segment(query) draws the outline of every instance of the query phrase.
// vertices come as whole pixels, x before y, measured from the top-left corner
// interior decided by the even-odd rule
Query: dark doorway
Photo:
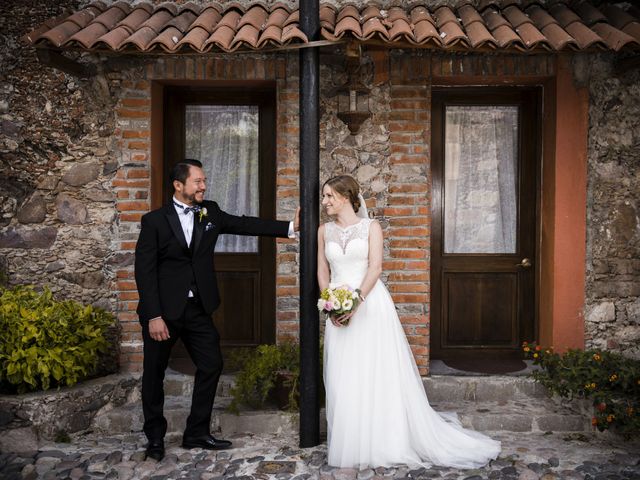
[[[165,87],[164,94],[164,178],[168,178],[168,172],[175,162],[184,158],[195,158],[202,161],[208,179],[206,198],[217,202],[221,208],[231,214],[275,218],[275,93],[274,89],[254,88],[242,89],[190,87]],[[275,341],[275,239],[267,238],[221,235],[216,248],[215,262],[222,303],[212,318],[221,336],[221,345],[224,350],[240,347],[250,347]],[[171,367],[187,372],[192,369],[186,350],[179,342],[172,353]],[[168,184],[163,192],[164,201],[170,201],[172,191]]]
[[[504,359],[505,367],[520,355],[520,342],[534,338],[537,311],[536,296],[536,255],[538,187],[540,101],[538,89],[484,88],[480,89],[434,89],[432,107],[432,238],[431,357],[443,360],[455,368],[466,369],[471,365],[482,371],[482,361],[487,362],[487,369],[496,370],[495,362]]]

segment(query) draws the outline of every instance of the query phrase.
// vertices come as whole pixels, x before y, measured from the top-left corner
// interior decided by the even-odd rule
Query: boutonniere
[[[202,207],[199,211],[198,213],[199,217],[199,222],[202,222],[203,218],[206,218],[208,214],[206,207]]]

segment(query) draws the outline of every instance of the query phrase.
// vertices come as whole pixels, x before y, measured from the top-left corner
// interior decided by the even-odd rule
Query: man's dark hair
[[[171,169],[170,175],[170,179],[171,185],[176,180],[184,184],[189,175],[189,170],[191,166],[202,168],[202,164],[199,160],[193,159],[185,159],[178,163]]]

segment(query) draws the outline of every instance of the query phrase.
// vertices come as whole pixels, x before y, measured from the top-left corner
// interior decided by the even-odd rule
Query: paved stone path
[[[163,461],[144,460],[145,437],[140,434],[119,435],[106,438],[95,434],[87,434],[73,437],[70,443],[50,443],[36,451],[17,454],[0,452],[0,479],[71,479],[75,480],[104,479],[212,479],[341,480],[404,479],[463,479],[470,480],[491,479],[544,480],[565,479],[608,480],[640,479],[640,443],[623,441],[609,436],[588,436],[577,434],[500,433],[492,436],[503,441],[503,451],[498,459],[482,469],[460,470],[439,467],[415,469],[406,467],[357,470],[331,468],[326,463],[326,445],[305,449],[298,448],[297,439],[287,435],[233,436],[234,449],[217,452],[204,451],[200,449],[186,450],[179,447],[179,438],[167,438],[167,454]]]

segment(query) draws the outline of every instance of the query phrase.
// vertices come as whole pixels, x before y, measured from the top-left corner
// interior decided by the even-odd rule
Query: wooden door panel
[[[221,297],[225,299],[213,315],[214,322],[224,342],[223,346],[241,346],[256,345],[260,340],[259,319],[260,315],[259,306],[260,271],[217,271]]]
[[[489,347],[504,346],[513,347],[516,340],[517,324],[517,275],[508,273],[490,274],[479,273],[451,274],[444,273],[444,313],[444,320],[442,344],[443,348],[454,347],[462,348],[473,347]]]
[[[174,164],[186,157],[197,158],[202,161],[209,178],[213,180],[206,193],[206,198],[218,202],[226,212],[238,215],[255,215],[265,218],[275,218],[275,128],[276,122],[275,91],[273,85],[252,85],[245,88],[241,86],[212,88],[198,85],[173,85],[164,87],[164,159],[163,172],[165,179]],[[222,347],[254,346],[275,341],[275,268],[276,243],[274,238],[260,237],[256,241],[250,237],[241,237],[250,240],[240,245],[237,241],[223,246],[225,237],[221,237],[216,247],[215,261],[221,305],[211,317],[220,334]],[[250,136],[252,140],[251,144],[242,143],[242,157],[237,157],[235,166],[232,148],[245,141]],[[172,360],[181,360],[188,355],[180,345],[172,351]],[[164,201],[171,201],[172,187],[165,180]],[[243,203],[231,197],[234,192],[240,192]],[[193,154],[199,147],[202,155]],[[221,174],[221,164],[226,173]],[[223,198],[230,204],[224,206]]]
[[[534,88],[466,88],[434,89],[432,106],[432,239],[431,354],[432,358],[451,359],[459,357],[481,358],[498,354],[517,355],[521,341],[532,337],[535,330],[536,312],[536,250],[539,179],[539,91]]]

